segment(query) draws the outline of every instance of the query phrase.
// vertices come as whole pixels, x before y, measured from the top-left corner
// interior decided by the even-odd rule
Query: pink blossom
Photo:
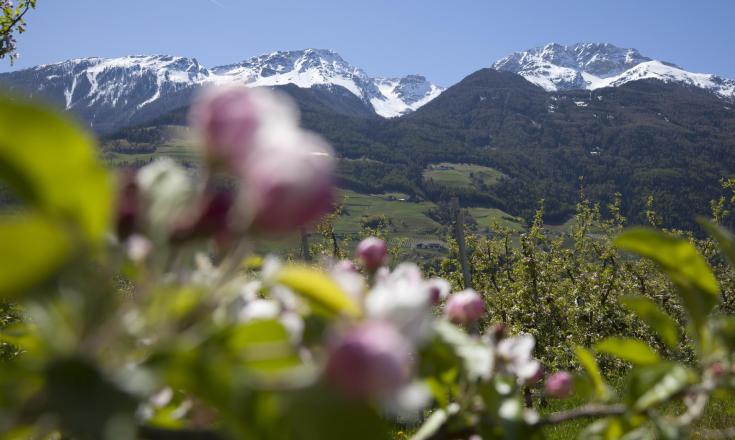
[[[455,324],[469,324],[477,321],[485,314],[485,302],[478,293],[471,289],[467,290],[451,295],[448,300],[445,309],[446,316]]]
[[[372,397],[381,398],[390,397],[409,382],[413,366],[413,349],[411,345],[394,326],[384,322],[371,321],[351,330],[332,350],[325,369],[325,379],[350,397],[361,399]]]
[[[545,384],[545,394],[550,397],[563,398],[567,397],[572,394],[573,384],[573,379],[571,374],[565,371],[561,371],[555,373],[548,377]]]
[[[374,237],[370,237],[361,241],[358,245],[356,251],[356,256],[369,271],[373,272],[385,263],[387,256],[387,246],[384,240]]]
[[[244,161],[252,150],[264,142],[263,137],[279,131],[287,133],[298,129],[298,112],[289,97],[269,90],[248,88],[241,86],[212,87],[200,94],[191,107],[189,118],[190,124],[200,136],[203,143],[205,156],[211,166],[216,169],[223,169],[239,175]]]
[[[539,381],[543,373],[543,365],[537,360],[533,358],[533,352],[535,345],[535,339],[532,335],[526,334],[523,334],[503,339],[498,342],[496,349],[498,358],[504,371],[515,376],[520,384],[531,384]]]
[[[265,144],[253,150],[247,160],[242,200],[242,206],[252,229],[267,233],[281,233],[295,230],[316,220],[332,208],[335,196],[334,177],[335,164],[329,146],[317,136],[306,132],[297,132],[279,139],[284,143]]]

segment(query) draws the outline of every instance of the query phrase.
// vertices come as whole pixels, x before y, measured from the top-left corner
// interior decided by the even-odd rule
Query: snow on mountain
[[[130,56],[118,58],[81,58],[19,71],[0,74],[0,80],[5,88],[46,99],[78,114],[94,128],[101,131],[109,131],[121,126],[156,116],[187,104],[198,87],[210,84],[239,83],[254,87],[293,84],[301,88],[341,86],[359,98],[379,115],[386,117],[400,116],[418,108],[438,95],[443,89],[430,83],[424,77],[414,76],[393,80],[369,77],[365,72],[348,64],[337,53],[326,50],[307,49],[300,51],[277,52],[253,58],[236,64],[208,69],[199,64],[196,59],[161,55],[151,56]]]
[[[270,86],[293,84],[303,88],[308,88],[318,85],[330,85],[343,87],[374,108],[376,113],[387,118],[399,116],[415,110],[440,94],[444,89],[430,83],[423,76],[413,75],[398,79],[371,78],[363,71],[350,65],[337,53],[327,50],[308,49],[301,51],[283,51],[255,57],[237,64],[219,67],[213,69],[217,82],[240,82],[250,86]]]
[[[444,88],[434,85],[427,81],[425,77],[417,75],[411,75],[398,79],[376,79],[376,84],[380,92],[380,95],[371,99],[370,102],[377,113],[385,117],[394,117],[409,113],[416,110],[431,101],[444,91]]]
[[[549,91],[576,89],[585,89],[592,90],[604,87],[614,87],[633,81],[645,79],[655,79],[667,82],[675,82],[706,89],[726,99],[735,99],[735,81],[708,74],[689,72],[673,64],[652,59],[644,56],[634,49],[622,48],[606,43],[580,43],[570,46],[552,43],[545,46],[513,54],[494,63],[492,67],[497,70],[508,71],[522,75],[529,81]]]

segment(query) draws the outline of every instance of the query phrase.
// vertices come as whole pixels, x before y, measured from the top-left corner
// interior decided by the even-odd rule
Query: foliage
[[[695,239],[691,234],[635,229],[626,232],[619,198],[611,204],[609,220],[583,198],[569,233],[553,234],[543,225],[543,211],[537,212],[527,232],[516,239],[508,229],[499,228],[495,237],[467,237],[475,289],[485,293],[488,316],[476,323],[478,293],[470,290],[449,296],[450,288],[441,278],[425,278],[415,264],[394,262],[394,269],[371,266],[387,262],[385,246],[373,246],[370,257],[358,251],[357,262],[286,263],[249,252],[282,218],[256,216],[264,211],[308,219],[294,193],[308,197],[324,176],[280,174],[277,167],[268,178],[286,180],[265,202],[249,192],[264,186],[219,188],[216,176],[232,166],[212,159],[192,173],[169,161],[155,162],[118,180],[120,191],[115,201],[108,173],[99,166],[88,138],[58,115],[23,103],[0,100],[0,111],[14,130],[0,124],[0,177],[23,205],[3,215],[0,234],[14,244],[2,248],[0,296],[14,299],[13,307],[3,306],[0,339],[18,349],[0,362],[0,439],[37,438],[52,435],[75,439],[252,438],[388,439],[401,424],[420,423],[412,438],[543,438],[545,427],[592,418],[581,438],[685,438],[714,395],[734,392],[735,321],[731,318],[733,239],[720,225],[705,223],[714,239]],[[550,372],[570,367],[577,372],[573,390],[581,406],[543,415],[525,404],[543,393],[540,358]],[[461,285],[455,253],[434,270]],[[622,387],[614,387],[605,379],[611,370],[625,374]],[[316,229],[327,239],[333,238],[332,218]],[[220,144],[206,144],[207,154],[233,153]],[[297,156],[299,167],[285,167],[285,173],[297,173],[310,164]],[[30,150],[43,151],[44,163],[27,159]],[[306,186],[288,186],[295,177],[315,179]],[[445,317],[435,306],[445,301],[455,311]],[[714,210],[722,219],[726,203]],[[256,149],[246,160],[260,160]],[[678,412],[660,410],[673,403]],[[296,126],[278,127],[302,134]],[[117,222],[110,214],[116,204]]]
[[[2,9],[2,14],[0,17],[0,60],[8,56],[12,62],[17,56],[15,34],[25,32],[25,23],[24,18],[28,11],[36,7],[37,0],[19,0],[16,5],[12,0],[2,0],[0,3],[0,9]]]

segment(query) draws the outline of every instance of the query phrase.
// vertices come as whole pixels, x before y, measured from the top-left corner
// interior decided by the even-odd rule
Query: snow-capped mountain
[[[513,54],[494,63],[492,67],[497,70],[509,71],[521,75],[531,82],[549,91],[576,89],[585,89],[592,90],[604,87],[615,87],[635,80],[652,79],[680,83],[705,89],[725,99],[735,99],[735,81],[708,74],[689,72],[671,63],[655,60],[641,55],[636,49],[622,48],[606,43],[580,43],[569,46],[552,43],[545,46]]]
[[[440,94],[444,89],[428,82],[423,76],[413,75],[398,79],[371,78],[364,71],[349,64],[336,51],[309,49],[301,51],[283,51],[255,57],[237,64],[218,67],[212,70],[219,82],[239,82],[253,86],[273,86],[291,84],[304,88],[309,88],[317,85],[338,86],[343,87],[374,108],[376,113],[387,118],[400,116],[415,110]]]
[[[191,58],[164,56],[131,56],[119,58],[88,58],[76,59],[0,75],[0,82],[4,87],[49,100],[79,115],[95,129],[104,132],[135,123],[187,104],[195,90],[204,85],[213,84],[238,83],[254,87],[293,84],[302,88],[320,87],[325,88],[342,87],[356,96],[379,115],[387,118],[400,116],[415,110],[440,94],[444,89],[427,81],[424,77],[413,75],[397,79],[374,78],[343,60],[336,52],[326,50],[306,49],[308,50],[276,52],[257,57],[235,64],[207,69]]]

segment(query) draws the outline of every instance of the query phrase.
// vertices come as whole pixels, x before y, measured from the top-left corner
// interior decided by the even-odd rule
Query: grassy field
[[[472,187],[476,186],[473,181],[473,178],[489,186],[497,182],[503,175],[500,171],[487,167],[477,165],[465,164],[456,164],[444,162],[430,165],[423,173],[424,179],[449,187]]]
[[[520,231],[525,228],[523,220],[512,216],[496,208],[470,207],[472,208],[468,208],[470,214],[477,222],[479,231],[482,232],[492,229],[496,224],[510,229],[514,231]]]
[[[441,225],[433,220],[428,215],[429,210],[435,207],[434,203],[425,201],[421,202],[409,201],[407,195],[399,193],[389,193],[376,195],[362,194],[351,191],[346,190],[341,191],[343,207],[343,215],[336,221],[335,228],[339,234],[357,234],[362,228],[363,219],[377,216],[384,215],[388,223],[388,232],[393,235],[411,239],[436,238],[441,229]]]

